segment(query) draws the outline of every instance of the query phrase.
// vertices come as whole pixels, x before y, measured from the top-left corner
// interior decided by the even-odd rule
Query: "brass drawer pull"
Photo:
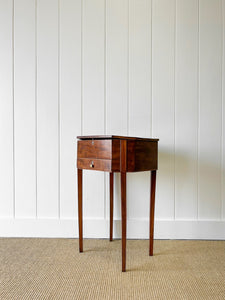
[[[94,168],[94,162],[92,161],[90,165],[91,168]]]

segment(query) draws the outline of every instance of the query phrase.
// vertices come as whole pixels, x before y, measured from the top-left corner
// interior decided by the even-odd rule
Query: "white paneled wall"
[[[76,237],[78,233],[77,216],[76,136],[84,134],[115,134],[159,138],[159,168],[157,179],[155,238],[188,238],[225,239],[225,0],[0,0],[0,236]],[[92,171],[84,171],[84,236],[89,237],[108,237],[109,227],[109,174]],[[148,228],[150,181],[150,172],[128,174],[128,238],[148,238]],[[115,237],[120,237],[120,175],[115,173],[114,230]]]

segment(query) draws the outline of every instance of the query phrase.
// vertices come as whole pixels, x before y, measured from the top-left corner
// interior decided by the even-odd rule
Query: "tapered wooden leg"
[[[150,225],[149,248],[149,255],[152,256],[153,256],[153,248],[154,230],[154,220],[155,202],[155,197],[156,179],[156,170],[152,170],[154,171],[151,171],[151,187],[150,204]]]
[[[126,270],[126,220],[127,216],[126,207],[126,173],[122,172],[121,175],[121,204],[122,222],[122,272],[125,272]]]
[[[83,252],[83,230],[82,213],[82,169],[78,169],[78,213],[79,231],[79,251],[82,252]]]
[[[113,178],[114,174],[112,173],[110,173],[110,241],[114,240],[113,239]]]

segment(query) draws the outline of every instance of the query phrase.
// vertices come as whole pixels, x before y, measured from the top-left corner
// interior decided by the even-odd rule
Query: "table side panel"
[[[134,172],[140,171],[157,170],[158,166],[158,142],[135,141],[135,165]]]

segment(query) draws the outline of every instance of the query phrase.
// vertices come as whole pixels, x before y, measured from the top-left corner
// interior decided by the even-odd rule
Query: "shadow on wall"
[[[163,203],[168,200],[168,199],[163,191],[165,187],[170,194],[171,206],[174,202],[174,213],[170,215],[175,218],[210,219],[221,219],[222,187],[222,174],[221,155],[215,156],[212,159],[212,154],[201,153],[201,158],[197,157],[197,150],[192,152],[176,152],[176,154],[162,151],[159,152],[159,160],[158,185],[157,190],[159,198],[159,203]]]
[[[198,160],[197,151],[189,152],[177,152],[176,155],[169,149],[168,151],[163,150],[159,150],[156,195],[156,210],[155,214],[158,219],[220,219],[221,215],[222,183],[222,173],[220,157],[216,157],[212,162],[212,157],[205,156]],[[139,172],[135,173],[128,173],[127,178],[127,211],[128,219],[137,218],[148,218],[149,210],[150,180],[150,172]],[[120,220],[120,173],[115,174],[114,195],[115,218]]]

